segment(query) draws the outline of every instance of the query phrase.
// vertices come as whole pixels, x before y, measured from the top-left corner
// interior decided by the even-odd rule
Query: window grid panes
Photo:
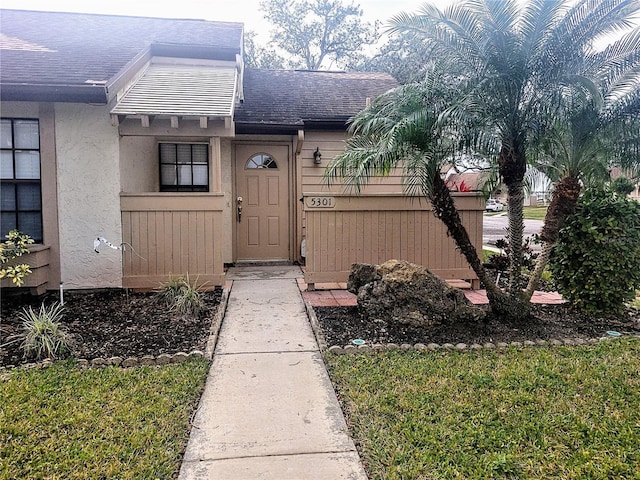
[[[160,191],[209,192],[209,177],[208,144],[159,143],[160,167]]]
[[[17,229],[29,235],[37,242],[43,241],[41,185],[39,130],[39,120],[19,119],[6,119],[0,119],[0,172],[1,190],[0,199],[1,221],[0,234],[3,238],[10,230]]]

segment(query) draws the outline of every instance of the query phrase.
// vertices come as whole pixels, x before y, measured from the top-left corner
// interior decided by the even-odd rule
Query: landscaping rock
[[[477,322],[483,319],[485,315],[484,311],[469,302],[462,291],[451,287],[424,267],[403,261],[390,260],[380,265],[353,264],[348,283],[348,290],[357,295],[358,304],[370,320],[383,319],[394,322],[420,327],[430,327],[436,325],[460,322]]]
[[[159,365],[165,365],[171,362],[171,355],[167,354],[161,354],[156,357],[156,364]]]
[[[122,362],[122,366],[126,368],[126,367],[130,367],[137,366],[138,364],[138,359],[134,357],[128,357]]]
[[[187,353],[183,352],[180,352],[176,353],[172,356],[171,361],[173,363],[181,363],[187,360],[188,356]]]
[[[91,362],[92,367],[98,367],[107,365],[107,361],[105,359],[101,358],[93,358]]]
[[[123,358],[118,356],[113,356],[115,357],[110,357],[108,360],[108,364],[115,366],[118,366],[122,364],[123,360]]]
[[[149,355],[145,355],[139,360],[139,364],[145,366],[152,366],[156,365],[155,359],[153,356]]]

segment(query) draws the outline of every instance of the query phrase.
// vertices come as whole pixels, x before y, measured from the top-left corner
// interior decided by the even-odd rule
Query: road
[[[489,215],[485,214],[483,218],[483,245],[495,245],[496,240],[506,237],[506,228],[508,225],[508,217],[506,212],[496,215],[491,214]],[[525,228],[524,233],[525,237],[538,233],[539,233],[543,225],[543,221],[539,220],[531,220],[525,219]],[[532,245],[534,250],[539,250],[541,246],[537,245]]]

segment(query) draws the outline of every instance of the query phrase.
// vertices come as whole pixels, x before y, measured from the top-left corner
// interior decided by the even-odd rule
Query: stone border
[[[130,357],[124,358],[116,356],[108,358],[99,357],[90,360],[81,358],[74,359],[80,368],[88,368],[112,366],[117,366],[125,368],[139,366],[160,366],[172,363],[181,363],[192,358],[205,358],[211,361],[228,303],[229,296],[233,282],[231,281],[224,285],[217,311],[212,321],[206,346],[205,351],[195,350],[188,353],[184,352],[179,352],[171,354],[160,354],[156,356],[147,355],[140,357]],[[0,366],[0,372],[11,370],[15,368],[41,368],[49,366],[53,364],[52,359],[46,359],[40,362],[23,364],[12,366]]]
[[[468,345],[464,343],[453,344],[449,343],[441,344],[432,343],[426,344],[419,343],[415,344],[382,344],[348,345],[342,346],[336,345],[328,346],[327,342],[312,305],[308,302],[304,301],[309,320],[321,353],[330,353],[338,355],[366,353],[389,350],[398,350],[434,351],[438,350],[455,351],[502,350],[510,347],[515,348],[551,346],[567,346],[594,345],[603,341],[614,340],[618,338],[634,336],[640,340],[640,334],[632,335],[624,335],[620,337],[578,338],[552,339],[546,340],[538,339],[534,341],[528,340],[521,342],[516,341],[510,343],[500,342]]]
[[[218,308],[211,325],[210,330],[210,335],[206,345],[204,355],[208,360],[212,360],[214,351],[216,346],[223,319],[227,309],[230,293],[234,281],[227,281],[223,287],[222,294]]]
[[[317,343],[319,348],[320,352],[323,353],[329,349],[323,332],[321,328],[315,312],[312,305],[303,298],[303,302]]]

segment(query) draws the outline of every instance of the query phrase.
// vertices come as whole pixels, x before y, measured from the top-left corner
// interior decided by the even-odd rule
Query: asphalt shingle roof
[[[242,51],[243,24],[239,23],[68,13],[0,10],[0,80],[3,98],[16,100],[75,101],[77,92],[91,90],[91,94],[84,97],[86,101],[106,99],[104,86],[139,54],[154,45],[164,49],[187,45],[191,54],[196,50],[208,55],[213,51],[232,56]],[[234,121],[249,128],[256,126],[281,126],[294,127],[314,122],[343,123],[365,106],[367,97],[372,99],[398,84],[389,74],[313,71],[290,71],[246,69],[244,75],[244,102],[236,105]],[[98,82],[93,87],[88,81]]]
[[[5,84],[58,85],[84,85],[87,80],[105,81],[110,79],[137,55],[153,44],[192,45],[241,52],[243,24],[239,23],[213,22],[200,20],[182,20],[86,14],[8,10],[0,10],[0,81]]]
[[[301,125],[309,121],[344,122],[361,110],[366,106],[366,99],[375,97],[398,85],[397,81],[390,75],[383,73],[272,70],[246,69],[244,77],[244,102],[236,106],[235,119],[237,123],[260,125]]]

